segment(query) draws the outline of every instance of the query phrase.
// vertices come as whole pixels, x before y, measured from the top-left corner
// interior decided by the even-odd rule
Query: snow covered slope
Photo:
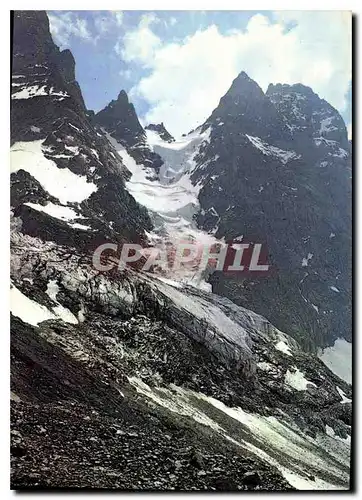
[[[53,161],[45,157],[42,150],[43,140],[28,142],[16,142],[11,148],[11,172],[15,173],[22,169],[27,172],[38,181],[43,188],[52,196],[56,197],[62,203],[66,204],[69,202],[81,202],[87,198],[97,190],[97,186],[92,182],[88,182],[86,176],[76,175],[67,168],[59,169]],[[69,159],[74,156],[77,151],[71,152],[67,156]]]
[[[160,170],[159,175],[161,182],[173,182],[186,172],[191,172],[196,165],[195,158],[198,154],[200,146],[208,142],[209,138],[210,130],[206,130],[202,134],[199,128],[193,132],[183,137],[176,141],[170,143],[162,140],[157,132],[146,129],[147,139],[149,144],[153,150],[160,155],[164,162]]]
[[[208,141],[208,131],[201,133],[197,131],[178,141],[169,143],[162,140],[156,132],[147,130],[147,138],[150,145],[161,157],[164,162],[157,177],[152,169],[142,164],[138,164],[128,153],[126,149],[109,134],[105,132],[110,142],[118,153],[123,163],[132,174],[126,185],[128,190],[139,203],[147,208],[152,217],[154,228],[152,232],[147,233],[151,243],[159,246],[169,243],[175,245],[179,243],[196,242],[201,245],[211,246],[219,241],[210,234],[198,229],[193,218],[199,209],[198,193],[201,186],[193,185],[190,179],[190,174],[195,165],[194,158],[198,153],[201,146]],[[202,280],[201,271],[196,269],[188,272],[176,273],[171,270],[166,273],[166,277],[187,283],[210,290],[210,286]]]

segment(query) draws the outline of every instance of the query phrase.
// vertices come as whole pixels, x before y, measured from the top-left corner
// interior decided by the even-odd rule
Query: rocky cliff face
[[[75,79],[75,62],[70,50],[60,51],[51,38],[49,31],[49,22],[45,12],[25,11],[21,14],[15,13],[13,27],[12,90],[12,97],[11,108],[12,112],[11,133],[11,141],[31,140],[39,137],[38,133],[31,125],[30,120],[36,120],[43,134],[54,131],[53,123],[60,115],[65,113],[65,109],[71,110],[83,118],[85,111],[84,101],[78,84]]]
[[[308,153],[305,147],[310,140],[313,139],[316,147],[320,149],[320,141],[328,141],[336,142],[335,147],[339,146],[345,150],[348,150],[348,143],[346,127],[342,118],[339,114],[329,103],[324,100],[319,98],[310,88],[301,84],[292,85],[280,84],[275,85],[270,84],[267,90],[266,95],[275,106],[278,111],[282,116],[284,122],[291,133],[293,142],[296,144],[297,149],[304,148],[304,154]],[[334,145],[323,142],[327,146],[331,147]],[[337,149],[336,152],[344,156]]]
[[[11,138],[11,203],[14,215],[22,217],[24,233],[90,251],[103,242],[109,240],[142,241],[145,237],[144,230],[152,227],[146,210],[137,204],[125,188],[125,182],[130,174],[104,135],[94,129],[89,120],[78,84],[75,80],[73,55],[67,50],[60,52],[51,39],[47,15],[42,12],[27,11],[14,14],[14,40],[11,108],[12,123]]]
[[[155,235],[149,212],[134,199],[126,160],[139,175],[149,203],[156,205],[157,193],[163,192],[158,217],[162,218],[163,200],[175,217],[164,214],[170,233],[184,221],[195,196],[191,183],[186,183],[181,171],[184,164],[195,166],[194,177],[203,182],[199,197],[204,208],[214,192],[207,187],[214,174],[227,181],[221,174],[217,155],[224,159],[227,170],[227,147],[233,144],[231,124],[228,134],[222,134],[221,114],[208,122],[206,129],[185,143],[187,162],[178,143],[167,162],[179,161],[177,172],[183,184],[172,186],[141,177],[149,167],[157,170],[136,139],[144,135],[124,94],[99,117],[86,110],[78,85],[74,79],[74,59],[69,51],[60,52],[51,39],[45,12],[15,12],[14,17],[14,48],[12,108],[11,185],[11,483],[13,488],[78,487],[132,490],[204,491],[275,490],[348,488],[351,423],[351,386],[332,373],[318,358],[304,351],[298,342],[260,315],[212,293],[152,274],[130,269],[100,273],[92,266],[92,251],[100,242],[144,242]],[[265,141],[272,139],[273,127],[268,125],[263,138],[238,133],[232,169],[240,172],[240,147],[254,159],[261,176],[263,153],[274,176],[289,164],[279,161],[281,144],[270,151]],[[261,111],[275,123],[283,124],[283,114],[251,83]],[[220,217],[220,234],[236,234],[240,229],[235,218]],[[244,122],[235,114],[237,123],[252,124],[254,133],[262,133],[262,124],[252,115]],[[283,125],[278,141],[286,140],[291,131]],[[294,152],[293,165],[297,170],[300,152]],[[236,186],[227,200],[239,199]],[[160,151],[173,144],[164,139]],[[206,217],[198,222],[206,227]]]
[[[268,277],[243,280],[231,278],[216,272],[211,278],[214,291],[264,315],[280,328],[288,332],[310,349],[330,344],[338,337],[351,338],[351,160],[345,125],[339,113],[310,89],[302,85],[270,85],[266,94],[245,73],[241,73],[201,129],[210,131],[210,139],[196,155],[196,164],[191,177],[193,183],[202,185],[199,195],[201,210],[198,215],[199,226],[214,234],[218,238],[229,240],[242,236],[246,242],[260,242],[267,246],[274,272]]]

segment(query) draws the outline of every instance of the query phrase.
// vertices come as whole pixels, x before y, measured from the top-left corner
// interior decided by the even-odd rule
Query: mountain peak
[[[241,95],[248,96],[254,98],[263,98],[265,94],[260,87],[257,82],[252,79],[243,71],[238,74],[238,75],[233,81],[231,86],[227,92],[224,97],[228,95],[232,96]]]
[[[94,119],[96,123],[105,129],[115,139],[125,147],[131,156],[135,159],[136,163],[142,163],[146,162],[157,171],[163,162],[159,156],[150,149],[146,142],[146,135],[144,129],[140,123],[135,109],[133,105],[129,100],[125,90],[121,90],[116,100],[112,100],[107,106],[96,114]]]
[[[135,110],[133,104],[129,102],[127,94],[124,90],[121,90],[116,100],[112,100],[107,106],[96,114],[96,121],[98,123],[109,131],[118,130],[116,140],[126,139],[125,138],[135,144],[144,133],[143,129],[139,121]]]
[[[245,81],[249,82],[256,83],[255,81],[250,78],[248,74],[244,71],[241,71],[234,80],[234,82],[237,81]]]
[[[202,132],[211,124],[218,126],[221,123],[230,128],[228,133],[234,134],[239,132],[246,133],[254,136],[268,138],[275,135],[277,130],[280,137],[284,135],[285,130],[276,108],[265,94],[257,82],[250,78],[245,71],[241,71],[233,81],[229,89],[226,93],[220,100],[219,104],[202,127]],[[224,134],[224,129],[220,129],[220,133]]]
[[[124,102],[128,104],[129,102],[128,96],[125,90],[123,88],[119,93],[117,98],[117,102]]]

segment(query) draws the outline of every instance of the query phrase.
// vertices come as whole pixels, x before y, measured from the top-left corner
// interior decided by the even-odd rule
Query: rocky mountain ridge
[[[266,94],[245,73],[241,73],[200,130],[210,130],[210,138],[194,157],[197,166],[191,170],[191,183],[202,186],[198,195],[201,209],[197,215],[198,226],[220,238],[231,240],[242,236],[246,242],[256,241],[267,246],[271,265],[278,271],[271,277],[235,281],[215,272],[211,278],[214,291],[264,315],[281,329],[289,332],[308,349],[332,344],[337,337],[351,338],[351,159],[345,124],[339,113],[310,89],[302,85],[270,85]]]

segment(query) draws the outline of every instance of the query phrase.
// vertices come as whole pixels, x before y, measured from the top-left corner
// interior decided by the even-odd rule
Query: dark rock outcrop
[[[284,124],[281,116],[273,104],[256,82],[249,78],[245,72],[241,72],[234,80],[229,90],[220,100],[219,104],[212,113],[201,128],[202,132],[210,126],[221,126],[223,136],[230,135],[229,141],[236,145],[243,134],[247,134],[260,137],[270,142],[286,141],[290,140],[290,135],[288,129]]]
[[[243,235],[244,242],[258,242],[266,245],[273,271],[268,277],[242,278],[229,277],[218,271],[210,277],[214,292],[229,297],[235,302],[262,314],[282,330],[287,331],[309,349],[332,344],[337,337],[351,338],[351,160],[345,124],[338,112],[309,88],[302,85],[270,85],[266,94],[242,72],[203,126],[202,130],[210,129],[210,140],[204,144],[196,157],[197,167],[193,170],[191,178],[194,184],[202,183],[199,198],[202,209],[198,215],[199,226],[228,241]]]
[[[15,216],[21,217],[23,221],[23,231],[31,235],[90,251],[105,241],[145,241],[144,230],[152,227],[147,211],[137,203],[125,188],[125,182],[130,175],[117,153],[102,133],[93,126],[85,106],[79,86],[75,79],[75,62],[70,50],[60,52],[50,36],[48,17],[41,11],[23,11],[14,13],[14,37],[11,112],[12,167],[11,184],[11,201]],[[50,177],[43,177],[41,168],[29,170],[31,163],[42,162],[43,168],[52,168],[65,174],[64,181],[59,173],[52,187]],[[59,192],[57,184],[64,182],[64,192],[71,192],[70,200],[60,200],[53,194]],[[70,224],[63,216],[56,217],[56,212],[62,213],[65,204],[65,214],[71,209],[77,213]],[[80,187],[90,191],[88,196],[75,193],[71,185],[77,181]],[[50,203],[56,205],[55,210],[46,206]]]
[[[61,51],[53,42],[49,30],[49,23],[46,13],[41,11],[23,11],[14,13],[13,31],[12,86],[11,117],[11,141],[24,140],[33,140],[39,137],[38,133],[29,128],[36,120],[37,128],[41,129],[43,135],[54,130],[54,120],[64,113],[64,99],[67,103],[66,107],[81,117],[85,115],[85,107],[82,95],[74,73],[75,62],[70,50]]]
[[[162,121],[161,124],[150,124],[145,127],[145,130],[149,130],[157,132],[161,139],[165,141],[170,143],[175,141],[174,137],[168,132],[163,123]]]

